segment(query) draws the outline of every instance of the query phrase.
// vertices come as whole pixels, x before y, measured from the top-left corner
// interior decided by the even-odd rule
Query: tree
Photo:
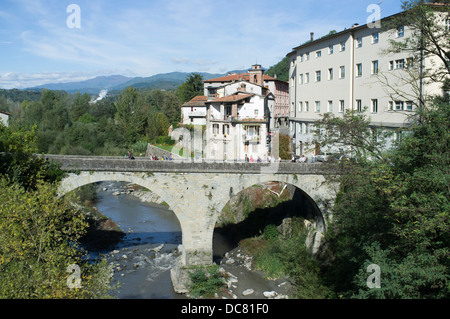
[[[450,247],[450,169],[449,147],[450,143],[450,106],[448,101],[437,100],[432,106],[420,111],[422,120],[415,123],[410,134],[405,136],[396,148],[386,153],[382,159],[375,158],[371,161],[351,163],[347,174],[343,174],[340,179],[340,189],[333,212],[332,232],[329,232],[329,245],[335,259],[328,272],[331,284],[336,287],[336,291],[348,297],[405,298],[446,298],[450,296],[449,284],[450,280],[448,247]],[[370,290],[366,284],[367,274],[365,270],[368,264],[377,263],[381,268],[383,281],[381,290]]]
[[[391,45],[386,53],[395,52],[408,52],[412,58],[408,64],[406,71],[409,75],[406,78],[405,83],[415,86],[415,91],[418,93],[416,97],[419,101],[421,108],[425,105],[427,97],[423,95],[423,90],[422,88],[425,83],[443,83],[445,79],[450,76],[450,39],[446,22],[450,17],[450,0],[429,1],[405,0],[402,3],[403,13],[393,18],[384,24],[383,28],[387,30],[396,30],[400,27],[404,26],[408,26],[411,31],[411,36],[394,40],[390,40]],[[424,62],[426,58],[430,62],[426,65]],[[392,87],[387,81],[385,81],[387,86]]]
[[[273,77],[276,75],[277,79],[288,82],[289,78],[289,59],[288,57],[284,57],[281,61],[274,65],[269,68],[266,72],[266,74]]]
[[[200,74],[196,73],[191,73],[193,74],[188,75],[186,81],[178,87],[177,91],[177,95],[182,103],[184,103],[192,99],[193,97],[204,94],[204,87],[203,78]]]
[[[119,127],[123,134],[127,143],[132,144],[138,139],[138,137],[144,133],[145,115],[143,111],[143,100],[141,95],[137,89],[130,87],[126,89],[119,95],[118,100],[115,104],[116,109],[115,118]]]
[[[148,130],[147,135],[149,140],[152,140],[159,136],[167,136],[168,134],[168,129],[170,125],[168,120],[164,113],[159,112],[151,115],[148,119]]]

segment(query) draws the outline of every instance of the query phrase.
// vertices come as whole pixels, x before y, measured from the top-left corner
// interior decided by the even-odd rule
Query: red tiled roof
[[[207,96],[196,96],[189,101],[184,103],[182,106],[189,106],[187,107],[196,106],[205,106],[205,103],[207,100],[208,99]]]
[[[233,95],[227,96],[220,98],[207,102],[235,102],[240,101],[247,98],[254,96],[254,94],[237,94]]]
[[[242,80],[249,81],[249,73],[242,73],[240,74],[233,74],[217,78],[213,79],[204,80],[204,82],[226,82],[237,81]],[[264,74],[264,80],[266,81],[270,81],[277,80],[277,79],[270,76]]]

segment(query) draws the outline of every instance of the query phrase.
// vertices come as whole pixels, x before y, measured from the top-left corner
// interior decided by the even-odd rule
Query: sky
[[[175,71],[221,73],[238,69],[249,69],[255,62],[267,68],[277,63],[297,46],[309,40],[310,32],[314,32],[316,38],[327,34],[331,30],[342,31],[355,23],[364,24],[377,12],[368,9],[369,5],[377,4],[382,18],[401,12],[401,0],[216,0],[0,0],[0,88],[24,88],[49,83],[80,81],[102,75],[148,76]]]

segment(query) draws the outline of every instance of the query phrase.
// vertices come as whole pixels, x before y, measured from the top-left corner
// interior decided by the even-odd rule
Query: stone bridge
[[[62,181],[59,190],[61,195],[87,184],[103,181],[125,181],[144,187],[157,195],[168,204],[178,219],[181,227],[182,237],[181,253],[178,270],[188,267],[212,264],[213,258],[213,234],[216,222],[223,208],[231,198],[243,190],[257,184],[263,184],[269,182],[282,182],[298,187],[314,204],[318,211],[314,225],[316,232],[313,240],[315,246],[320,245],[320,240],[325,232],[331,216],[330,209],[334,202],[338,186],[328,178],[339,174],[327,164],[317,163],[294,163],[288,162],[266,163],[170,161],[154,161],[144,158],[138,158],[131,160],[121,157],[68,156],[46,155],[46,158],[62,164],[61,168],[69,173]],[[172,270],[172,278],[175,288],[181,276]]]

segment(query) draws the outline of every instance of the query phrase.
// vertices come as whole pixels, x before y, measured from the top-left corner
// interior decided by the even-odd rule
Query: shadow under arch
[[[226,252],[236,248],[241,240],[252,237],[261,235],[265,227],[269,225],[280,226],[286,218],[290,218],[299,217],[312,223],[317,230],[324,234],[326,230],[326,226],[324,217],[316,202],[304,191],[297,186],[289,183],[274,180],[259,183],[246,188],[233,195],[229,202],[225,205],[217,219],[213,237],[213,255],[215,260],[219,261]],[[268,207],[256,207],[243,219],[242,218],[234,223],[227,223],[220,225],[225,214],[224,210],[227,205],[232,205],[237,202],[239,205],[239,197],[245,197],[249,191],[254,190],[257,192],[270,192],[270,187],[277,184],[281,185],[280,190],[282,190],[279,197],[284,199],[274,206]],[[286,198],[286,191],[288,194]]]

